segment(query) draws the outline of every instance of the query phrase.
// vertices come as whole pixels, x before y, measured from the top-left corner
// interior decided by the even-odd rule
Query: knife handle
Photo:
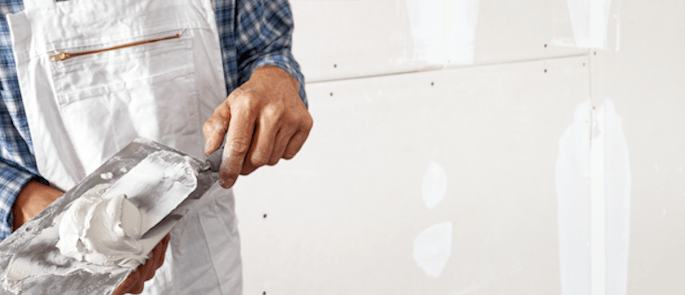
[[[209,166],[209,170],[213,172],[218,172],[222,161],[223,152],[225,147],[221,147],[212,153],[207,157],[206,162]]]

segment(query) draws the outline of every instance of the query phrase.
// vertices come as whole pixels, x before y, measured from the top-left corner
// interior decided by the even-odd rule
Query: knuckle
[[[235,98],[235,104],[240,108],[246,108],[250,109],[255,107],[259,102],[259,101],[255,95],[251,92],[241,92],[238,97]]]
[[[238,155],[244,154],[247,152],[250,146],[251,140],[246,138],[235,138],[230,145],[231,153],[236,154],[240,154]]]
[[[274,166],[275,165],[279,162],[280,158],[275,158],[277,159],[270,159],[267,164],[270,166]]]
[[[285,115],[284,107],[281,105],[275,105],[267,108],[263,111],[263,114],[273,121],[281,121],[284,119]]]
[[[260,152],[255,152],[252,156],[250,160],[251,160],[252,166],[257,167],[259,167],[265,165],[270,159],[269,157]]]
[[[210,135],[214,132],[215,126],[216,125],[212,122],[212,119],[209,119],[203,124],[202,129],[205,136]]]
[[[308,131],[312,129],[313,125],[313,118],[310,116],[312,115],[307,114],[307,116],[303,119],[302,128],[303,130]]]

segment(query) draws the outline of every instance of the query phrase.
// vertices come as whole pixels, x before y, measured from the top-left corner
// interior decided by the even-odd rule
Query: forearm
[[[32,180],[44,181],[42,178],[20,167],[13,165],[1,158],[0,159],[0,240],[6,238],[13,231],[13,218],[12,209],[14,204],[22,189]]]
[[[13,230],[15,230],[28,221],[53,202],[63,194],[61,191],[50,186],[35,180],[30,180],[22,188],[16,198],[12,208],[13,222]]]

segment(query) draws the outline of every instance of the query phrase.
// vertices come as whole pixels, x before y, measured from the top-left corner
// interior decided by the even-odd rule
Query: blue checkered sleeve
[[[0,159],[0,187],[3,187],[0,191],[0,239],[3,239],[10,235],[12,231],[12,224],[13,220],[11,212],[12,211],[12,207],[17,196],[26,183],[31,180],[37,178],[34,174],[5,162],[4,160]]]
[[[8,107],[15,111],[11,113],[17,113],[16,106],[13,102],[8,99],[9,104],[4,101],[8,95],[9,91],[2,91],[3,94],[0,100],[0,239],[6,238],[12,231],[12,217],[11,210],[15,200],[20,191],[29,180],[36,179],[46,183],[43,179],[36,175],[37,173],[34,159],[26,143],[15,126],[14,122],[8,111]],[[24,167],[30,167],[33,171],[29,171]]]
[[[275,0],[271,1],[257,0],[245,0],[236,2],[237,8],[235,37],[237,56],[237,64],[240,78],[239,85],[248,80],[256,68],[267,65],[278,66],[294,77],[298,81],[300,97],[307,106],[308,104],[304,87],[304,78],[297,63],[292,54],[291,49],[292,35],[294,27],[291,9],[287,0]]]

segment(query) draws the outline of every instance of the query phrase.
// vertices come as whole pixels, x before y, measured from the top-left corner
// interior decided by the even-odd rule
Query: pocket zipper
[[[50,56],[50,61],[55,62],[63,61],[70,58],[80,56],[99,53],[114,50],[146,44],[161,41],[180,38],[180,34],[175,34],[177,35],[157,39],[141,41],[125,44],[107,48],[97,50],[74,53],[60,52],[56,54]]]

